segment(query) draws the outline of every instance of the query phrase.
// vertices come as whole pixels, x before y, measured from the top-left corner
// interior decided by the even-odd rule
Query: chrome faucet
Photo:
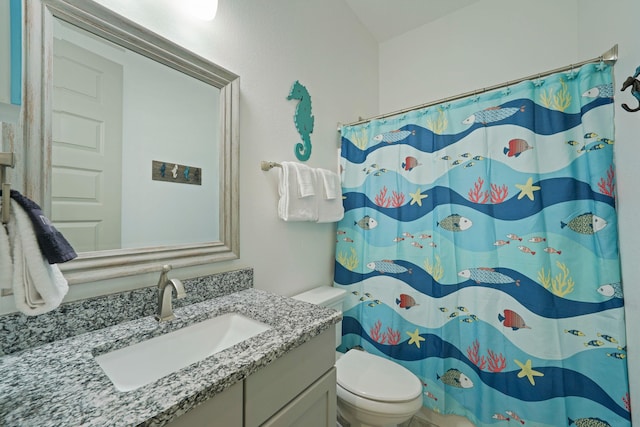
[[[167,273],[173,268],[169,265],[164,265],[158,283],[158,306],[155,318],[160,322],[176,319],[172,308],[172,288],[176,290],[176,297],[179,299],[184,298],[186,294],[184,287],[181,281],[177,279],[169,279]]]

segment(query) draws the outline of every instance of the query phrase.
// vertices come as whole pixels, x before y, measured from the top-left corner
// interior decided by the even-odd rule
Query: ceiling
[[[359,19],[375,38],[378,42],[382,42],[438,19],[457,10],[470,5],[480,0],[344,0],[355,13]]]

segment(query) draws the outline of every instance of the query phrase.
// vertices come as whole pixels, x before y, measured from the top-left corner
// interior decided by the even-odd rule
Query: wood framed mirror
[[[239,124],[239,76],[203,58],[90,0],[36,0],[25,2],[25,92],[21,134],[24,144],[16,144],[17,155],[25,161],[16,170],[25,194],[40,204],[46,214],[60,231],[73,238],[81,230],[89,229],[88,238],[69,239],[73,245],[80,247],[78,259],[59,265],[70,284],[89,282],[159,271],[164,263],[179,268],[239,258],[239,180],[238,176]],[[143,154],[135,161],[123,156],[122,167],[128,171],[138,170],[138,174],[122,175],[121,183],[102,177],[102,172],[87,165],[80,175],[67,174],[57,157],[71,145],[82,145],[81,149],[99,151],[104,147],[102,121],[92,118],[96,125],[87,132],[68,132],[71,123],[81,116],[60,107],[61,86],[58,82],[61,75],[69,80],[79,80],[74,71],[60,71],[58,63],[75,61],[60,57],[57,44],[76,28],[83,37],[142,58],[138,62],[152,63],[166,69],[159,72],[190,80],[193,87],[209,87],[216,92],[211,98],[216,104],[209,115],[215,114],[216,124],[212,127],[205,117],[185,122],[176,116],[178,112],[191,107],[200,112],[196,104],[189,106],[176,104],[163,109],[170,110],[168,117],[153,116],[147,120],[133,113],[147,108],[131,108],[128,91],[140,85],[124,82],[123,102],[130,109],[121,114],[125,123],[122,128],[139,128],[135,136],[123,133],[123,145],[129,140],[140,141],[153,130],[158,134],[169,133],[160,129],[144,128],[152,123],[172,123],[179,133],[172,140],[176,150],[154,150],[164,144],[154,135],[144,148],[124,149],[123,153],[134,151]],[[83,200],[83,187],[79,197],[67,190],[75,184],[83,182],[84,193],[94,212],[109,208],[101,196],[114,193],[119,186],[124,190],[135,186],[137,190],[129,199],[129,208],[119,207],[125,226],[97,237],[102,222],[88,214],[86,220],[60,215],[61,211],[80,211],[71,204]],[[169,166],[201,166],[185,154],[197,150],[187,145],[192,139],[201,139],[211,144],[200,157],[212,157],[218,161],[202,168],[202,177],[215,178],[203,187],[152,180],[152,160],[169,162]],[[166,228],[181,236],[197,236],[198,232],[174,231],[181,223],[202,228],[202,237],[188,237],[183,241],[176,237],[161,237]],[[158,221],[149,234],[157,237],[141,238],[133,234],[147,224],[152,216]],[[123,243],[91,246],[93,240],[104,240],[119,233]],[[196,201],[211,197],[217,204],[202,208]],[[165,220],[155,218],[156,213],[169,211]],[[205,123],[206,129],[198,133],[192,128]],[[200,211],[200,217],[184,215],[188,211]],[[210,235],[205,228],[208,224],[215,230]],[[150,89],[159,96],[167,91]],[[75,120],[59,120],[63,114]],[[134,73],[124,70],[125,79]],[[154,103],[169,102],[160,100],[154,96]],[[92,73],[94,60],[90,58],[89,62]]]

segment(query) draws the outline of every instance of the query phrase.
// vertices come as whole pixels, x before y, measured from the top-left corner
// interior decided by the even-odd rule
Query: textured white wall
[[[397,110],[498,84],[578,61],[577,37],[578,25],[576,14],[577,0],[556,1],[552,0],[483,0],[417,29],[380,44],[380,112]],[[593,57],[602,52],[594,52]]]
[[[605,3],[597,0],[575,0],[559,2],[552,0],[484,0],[425,26],[402,35],[380,45],[380,113],[394,111],[512,80],[598,56],[618,42],[620,50],[620,58],[615,68],[616,87],[640,65],[640,47],[637,42],[637,18],[640,14],[640,3],[635,0],[613,0]],[[627,113],[619,107],[621,103],[637,104],[628,92],[616,98],[616,154],[618,189],[619,226],[628,331],[628,350],[633,418],[640,419],[640,338],[632,326],[640,323],[640,288],[634,285],[640,273],[640,266],[636,261],[640,256],[640,238],[635,225],[640,207],[640,190],[637,185],[640,180],[640,171],[637,167],[638,132],[640,128],[640,113]],[[431,413],[426,417],[441,427],[466,427],[472,424],[459,417],[445,417]]]

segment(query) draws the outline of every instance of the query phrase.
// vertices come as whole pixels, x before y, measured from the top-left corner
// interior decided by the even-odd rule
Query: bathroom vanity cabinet
[[[124,321],[86,333],[65,337],[0,356],[0,390],[5,390],[0,407],[0,425],[26,425],[43,427],[108,426],[116,427],[143,426],[199,427],[276,426],[334,427],[336,418],[335,343],[335,328],[342,315],[336,311],[257,289],[247,288],[175,309],[178,321],[159,323],[150,316]],[[149,340],[228,313],[235,313],[271,326],[267,330],[155,381],[128,392],[120,392],[96,360],[96,355]],[[67,314],[48,319],[37,331],[53,329],[50,324],[60,322],[55,330],[64,328],[68,320]],[[12,330],[20,330],[22,319],[18,317]],[[105,304],[105,310],[113,311],[113,303]],[[120,298],[125,306],[130,298]]]
[[[204,426],[245,427],[267,426],[272,427],[334,427],[336,422],[336,402],[335,345],[335,325],[299,347],[288,352],[268,365],[183,415],[166,425],[173,427],[200,427]]]

